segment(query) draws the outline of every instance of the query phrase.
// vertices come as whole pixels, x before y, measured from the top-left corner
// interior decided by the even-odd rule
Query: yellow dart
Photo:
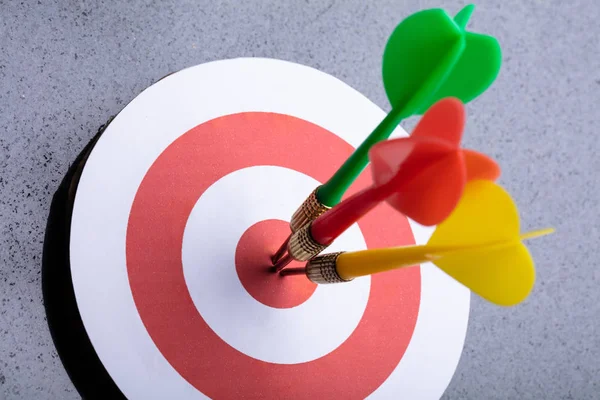
[[[521,241],[552,233],[554,229],[546,229],[520,234],[518,210],[510,195],[501,187],[490,181],[474,181],[467,184],[462,198],[452,214],[438,226],[426,245],[400,247],[328,254],[317,257],[307,263],[306,268],[289,271],[284,275],[305,274],[315,283],[331,283],[348,281],[358,277],[423,263],[431,262],[458,281],[482,297],[496,304],[506,306],[517,304],[525,299],[533,287],[535,279],[534,263],[526,247]]]

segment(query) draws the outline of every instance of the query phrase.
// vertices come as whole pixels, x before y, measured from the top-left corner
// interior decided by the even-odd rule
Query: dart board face
[[[267,59],[235,59],[204,64],[172,74],[145,90],[114,118],[89,152],[75,190],[69,237],[69,266],[77,309],[94,354],[114,386],[128,399],[170,398],[183,399],[283,398],[288,399],[331,398],[439,398],[446,388],[458,363],[466,333],[470,292],[432,266],[411,267],[337,285],[316,286],[303,277],[281,277],[268,271],[269,258],[289,233],[288,220],[307,195],[335,171],[385,115],[376,105],[342,82],[317,70],[287,62]],[[327,252],[426,243],[431,230],[410,221],[382,204],[341,236]],[[351,188],[349,195],[371,184],[368,168]],[[407,135],[399,127],[394,136]]]

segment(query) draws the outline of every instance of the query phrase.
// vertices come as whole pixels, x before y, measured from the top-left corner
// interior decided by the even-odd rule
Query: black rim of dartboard
[[[77,305],[72,281],[69,250],[71,222],[75,195],[83,168],[92,149],[112,119],[112,117],[98,132],[78,156],[54,194],[47,223],[44,243],[42,265],[42,287],[47,319],[52,338],[62,363],[75,387],[83,399],[125,399],[125,397],[111,378],[97,355],[85,330]]]

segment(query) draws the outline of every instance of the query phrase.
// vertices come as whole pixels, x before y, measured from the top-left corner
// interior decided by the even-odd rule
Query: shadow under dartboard
[[[112,117],[98,132],[78,156],[54,194],[47,223],[44,243],[42,267],[42,289],[48,323],[53,340],[60,358],[70,378],[83,399],[126,399],[108,374],[95,351],[85,330],[77,304],[72,281],[70,261],[70,238],[71,222],[75,195],[82,172],[88,157],[98,140],[112,119]]]

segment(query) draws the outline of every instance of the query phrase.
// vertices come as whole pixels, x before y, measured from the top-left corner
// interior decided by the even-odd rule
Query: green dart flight
[[[501,64],[501,51],[498,41],[493,37],[467,31],[466,25],[474,9],[474,5],[467,5],[453,19],[443,9],[428,9],[409,16],[398,25],[390,37],[384,51],[382,73],[385,90],[392,107],[391,111],[331,178],[316,190],[316,199],[325,206],[332,207],[338,203],[347,189],[368,164],[368,152],[375,143],[387,139],[402,120],[413,115],[422,115],[432,104],[445,97],[455,97],[466,103],[478,96],[488,88],[498,75]]]

